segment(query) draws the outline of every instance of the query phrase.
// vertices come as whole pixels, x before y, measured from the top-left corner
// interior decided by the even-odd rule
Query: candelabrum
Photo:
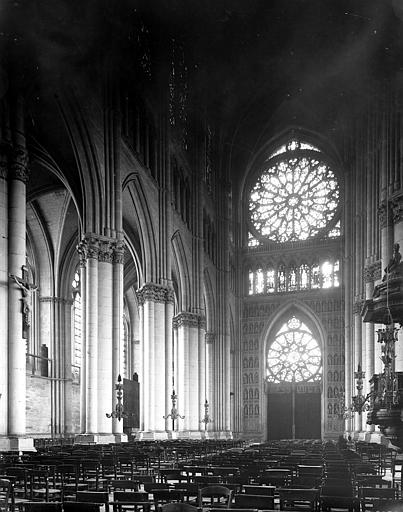
[[[206,398],[204,405],[205,413],[203,418],[200,423],[204,423],[205,427],[205,430],[207,430],[207,425],[213,421],[209,415],[209,403],[207,399]]]
[[[117,381],[115,385],[117,404],[116,402],[115,410],[110,413],[106,413],[107,418],[116,418],[119,422],[123,418],[127,418],[134,415],[132,413],[128,413],[124,411],[123,404],[123,387],[121,375],[119,373]]]
[[[361,364],[358,364],[358,368],[356,372],[354,372],[354,376],[356,383],[357,394],[351,397],[352,401],[351,405],[347,407],[345,404],[345,396],[344,392],[341,393],[339,399],[339,416],[345,419],[353,417],[354,413],[362,414],[362,412],[368,411],[371,407],[370,401],[373,394],[371,392],[364,396],[363,393],[363,381],[365,377],[365,372],[362,371]]]
[[[172,420],[172,431],[176,430],[175,429],[175,421],[180,418],[180,419],[184,419],[185,417],[186,416],[181,416],[178,412],[176,405],[178,396],[176,394],[174,388],[171,397],[172,404],[171,411],[168,415],[162,417],[165,419],[171,418]]]
[[[398,382],[397,377],[393,369],[393,362],[395,358],[395,344],[398,338],[397,337],[398,329],[392,325],[377,330],[378,339],[377,340],[381,345],[381,359],[384,365],[383,373],[379,377],[379,383],[377,395],[379,402],[382,407],[390,410],[393,406],[398,405],[400,398],[398,388]]]

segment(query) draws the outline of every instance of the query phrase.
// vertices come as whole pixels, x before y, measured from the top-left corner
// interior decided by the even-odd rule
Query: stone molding
[[[19,180],[25,183],[27,182],[30,174],[28,166],[28,153],[25,147],[21,145],[17,145],[12,147],[11,156],[10,174],[13,179]]]
[[[367,265],[364,269],[363,274],[364,276],[364,280],[366,283],[373,282],[380,279],[382,274],[382,265],[380,260],[379,260]]]
[[[174,303],[174,292],[172,288],[168,288],[162,285],[154,283],[145,283],[136,293],[139,305],[144,305],[145,302],[168,303]]]
[[[42,303],[52,303],[66,305],[73,305],[73,300],[71,299],[62,298],[49,296],[40,296],[39,298],[39,302]]]
[[[212,345],[215,341],[215,336],[216,336],[214,332],[206,332],[205,335],[205,343],[209,345]]]
[[[201,328],[205,328],[205,317],[201,315],[195,313],[187,312],[181,312],[173,318],[173,327],[178,328],[182,326],[186,327]]]

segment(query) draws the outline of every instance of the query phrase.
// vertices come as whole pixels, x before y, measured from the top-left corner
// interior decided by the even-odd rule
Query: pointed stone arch
[[[210,274],[207,268],[204,270],[203,281],[204,299],[205,303],[206,325],[206,332],[214,332],[216,323],[215,312],[216,310],[215,305],[216,301],[211,279]]]
[[[267,391],[266,380],[266,362],[268,350],[271,343],[283,323],[288,320],[290,316],[294,315],[301,319],[310,329],[318,344],[322,352],[322,378],[321,409],[321,432],[324,432],[326,406],[325,405],[326,401],[323,390],[326,389],[325,381],[327,380],[326,371],[327,352],[326,333],[325,329],[315,311],[314,311],[302,301],[291,299],[281,306],[266,323],[262,330],[260,340],[260,345],[262,349],[260,356],[262,363],[262,380],[262,397],[263,395],[263,390]],[[267,434],[267,397],[261,401],[262,407],[262,417],[263,429]]]
[[[173,235],[171,241],[173,252],[173,262],[177,277],[178,297],[177,295],[178,307],[178,311],[189,311],[190,305],[190,284],[189,267],[184,246],[180,232],[177,230]]]
[[[130,197],[133,209],[141,253],[139,256],[142,263],[142,273],[138,276],[143,280],[139,283],[139,287],[148,282],[156,282],[157,274],[157,244],[152,216],[148,204],[152,204],[145,191],[138,173],[132,173],[127,176],[123,182],[122,187],[123,192],[127,191]]]

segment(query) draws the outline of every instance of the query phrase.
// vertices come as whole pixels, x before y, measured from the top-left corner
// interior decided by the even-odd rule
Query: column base
[[[36,452],[36,448],[34,446],[34,442],[33,438],[23,437],[3,436],[5,437],[0,437],[0,452]]]
[[[168,433],[165,431],[149,431],[147,432],[139,432],[138,437],[138,439],[143,441],[154,440],[166,440],[170,437],[168,437]]]
[[[232,431],[209,431],[209,439],[215,439],[232,440],[233,438],[233,436]]]
[[[74,444],[92,445],[95,444],[113,444],[118,443],[123,441],[116,440],[124,436],[127,442],[127,438],[126,434],[87,434],[79,434],[75,437]]]
[[[204,431],[198,431],[186,430],[184,431],[179,431],[177,432],[179,440],[180,439],[203,439],[203,437]]]

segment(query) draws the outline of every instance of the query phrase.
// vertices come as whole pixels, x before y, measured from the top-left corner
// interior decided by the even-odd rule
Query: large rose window
[[[292,141],[289,145],[285,146],[283,151],[277,152],[267,160],[268,167],[260,176],[251,190],[249,202],[249,210],[252,227],[257,237],[265,237],[276,242],[296,241],[310,239],[327,229],[332,229],[339,202],[339,184],[333,171],[320,158],[320,153],[315,149],[303,149],[298,142]]]

